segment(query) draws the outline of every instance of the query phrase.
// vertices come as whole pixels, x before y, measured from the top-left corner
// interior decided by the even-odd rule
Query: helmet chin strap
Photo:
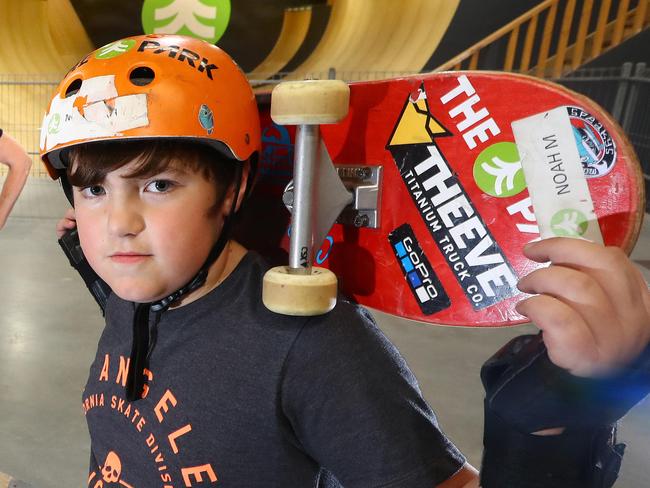
[[[126,385],[126,396],[129,401],[136,401],[142,398],[145,380],[143,372],[148,365],[148,361],[150,337],[150,329],[149,324],[150,312],[154,312],[154,328],[160,318],[161,314],[169,308],[176,301],[204,285],[210,268],[222,253],[229,239],[232,229],[241,182],[242,174],[242,164],[237,165],[235,192],[232,205],[230,211],[226,217],[218,240],[213,246],[205,261],[195,276],[185,285],[161,300],[154,302],[136,304],[133,322],[133,340]]]

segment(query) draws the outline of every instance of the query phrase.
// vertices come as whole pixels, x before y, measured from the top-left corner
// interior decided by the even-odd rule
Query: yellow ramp
[[[310,25],[312,14],[311,5],[306,7],[287,9],[284,12],[284,16],[282,28],[279,36],[273,48],[265,60],[264,60],[252,71],[248,75],[250,80],[264,80],[269,78],[281,71],[290,61],[297,52],[305,39]]]
[[[62,78],[64,73],[94,48],[69,0],[0,0],[0,126],[17,139],[34,158],[33,174],[45,174],[37,159],[40,124],[47,105],[57,83]]]
[[[330,67],[336,69],[338,77],[349,79],[368,79],[390,76],[394,73],[421,71],[436,48],[454,16],[460,0],[336,0],[333,4],[329,23],[321,41],[309,58],[292,74],[291,78],[301,78],[308,75],[325,76]]]
[[[69,0],[0,0],[0,73],[62,73],[66,71],[82,57],[94,48]]]

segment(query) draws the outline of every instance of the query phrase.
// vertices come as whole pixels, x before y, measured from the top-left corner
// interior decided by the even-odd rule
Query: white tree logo
[[[108,59],[116,57],[125,53],[131,49],[135,44],[135,40],[125,39],[124,40],[120,40],[107,45],[99,49],[96,55],[96,59]]]
[[[519,153],[515,143],[506,141],[493,144],[481,151],[474,163],[473,172],[475,182],[484,193],[499,198],[506,198],[521,193],[526,187],[526,182],[524,176]]]
[[[586,217],[582,212],[572,209],[566,209],[558,212],[554,215],[551,221],[551,224],[554,234],[560,236],[582,236],[586,231],[588,224]]]
[[[481,167],[485,173],[489,174],[495,177],[494,186],[494,191],[497,196],[501,196],[505,192],[512,192],[515,188],[514,180],[517,174],[522,168],[520,160],[512,163],[502,160],[497,156],[491,158],[494,167],[487,162],[482,162]],[[503,187],[505,182],[506,188]]]
[[[230,18],[230,0],[145,0],[142,12],[142,20],[145,33],[190,35],[211,42],[215,42],[222,36],[226,29]]]

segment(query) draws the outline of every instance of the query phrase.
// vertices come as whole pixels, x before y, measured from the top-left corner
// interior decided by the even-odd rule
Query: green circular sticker
[[[222,37],[230,21],[231,5],[230,0],[144,0],[141,17],[145,34],[174,34],[185,35],[201,39],[214,44]]]
[[[96,51],[95,58],[100,60],[111,59],[121,55],[131,50],[135,45],[137,41],[130,39],[124,39],[109,44],[104,46]]]
[[[499,142],[488,147],[480,153],[474,164],[473,171],[474,178],[477,184],[482,191],[494,197],[503,198],[519,194],[526,188],[526,184],[516,144],[511,142]]]
[[[61,115],[57,113],[54,113],[50,119],[48,126],[48,133],[51,134],[57,134],[60,130]]]
[[[556,236],[565,237],[575,237],[584,235],[586,233],[588,226],[588,220],[586,216],[578,210],[572,209],[564,209],[555,213],[551,219],[551,229]]]

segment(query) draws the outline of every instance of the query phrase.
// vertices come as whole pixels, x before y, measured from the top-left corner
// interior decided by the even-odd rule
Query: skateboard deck
[[[316,255],[314,265],[331,269],[338,276],[340,292],[362,305],[402,317],[435,324],[480,327],[516,325],[528,321],[514,310],[514,305],[525,296],[515,288],[518,279],[540,266],[522,256],[523,245],[540,237],[510,123],[562,106],[566,110],[604,243],[631,251],[640,229],[644,206],[642,174],[634,152],[618,126],[596,103],[563,87],[527,76],[486,72],[448,72],[350,85],[350,108],[348,116],[338,124],[321,126],[322,138],[335,167],[372,167],[382,172],[378,193],[378,228],[334,224]],[[257,95],[262,118],[263,144],[256,186],[237,237],[246,245],[262,253],[274,264],[286,264],[291,216],[282,203],[282,193],[292,176],[295,127],[274,125],[270,117],[270,95]],[[552,132],[542,135],[549,152],[547,161],[558,195],[564,191],[565,165],[553,151],[555,136]]]

